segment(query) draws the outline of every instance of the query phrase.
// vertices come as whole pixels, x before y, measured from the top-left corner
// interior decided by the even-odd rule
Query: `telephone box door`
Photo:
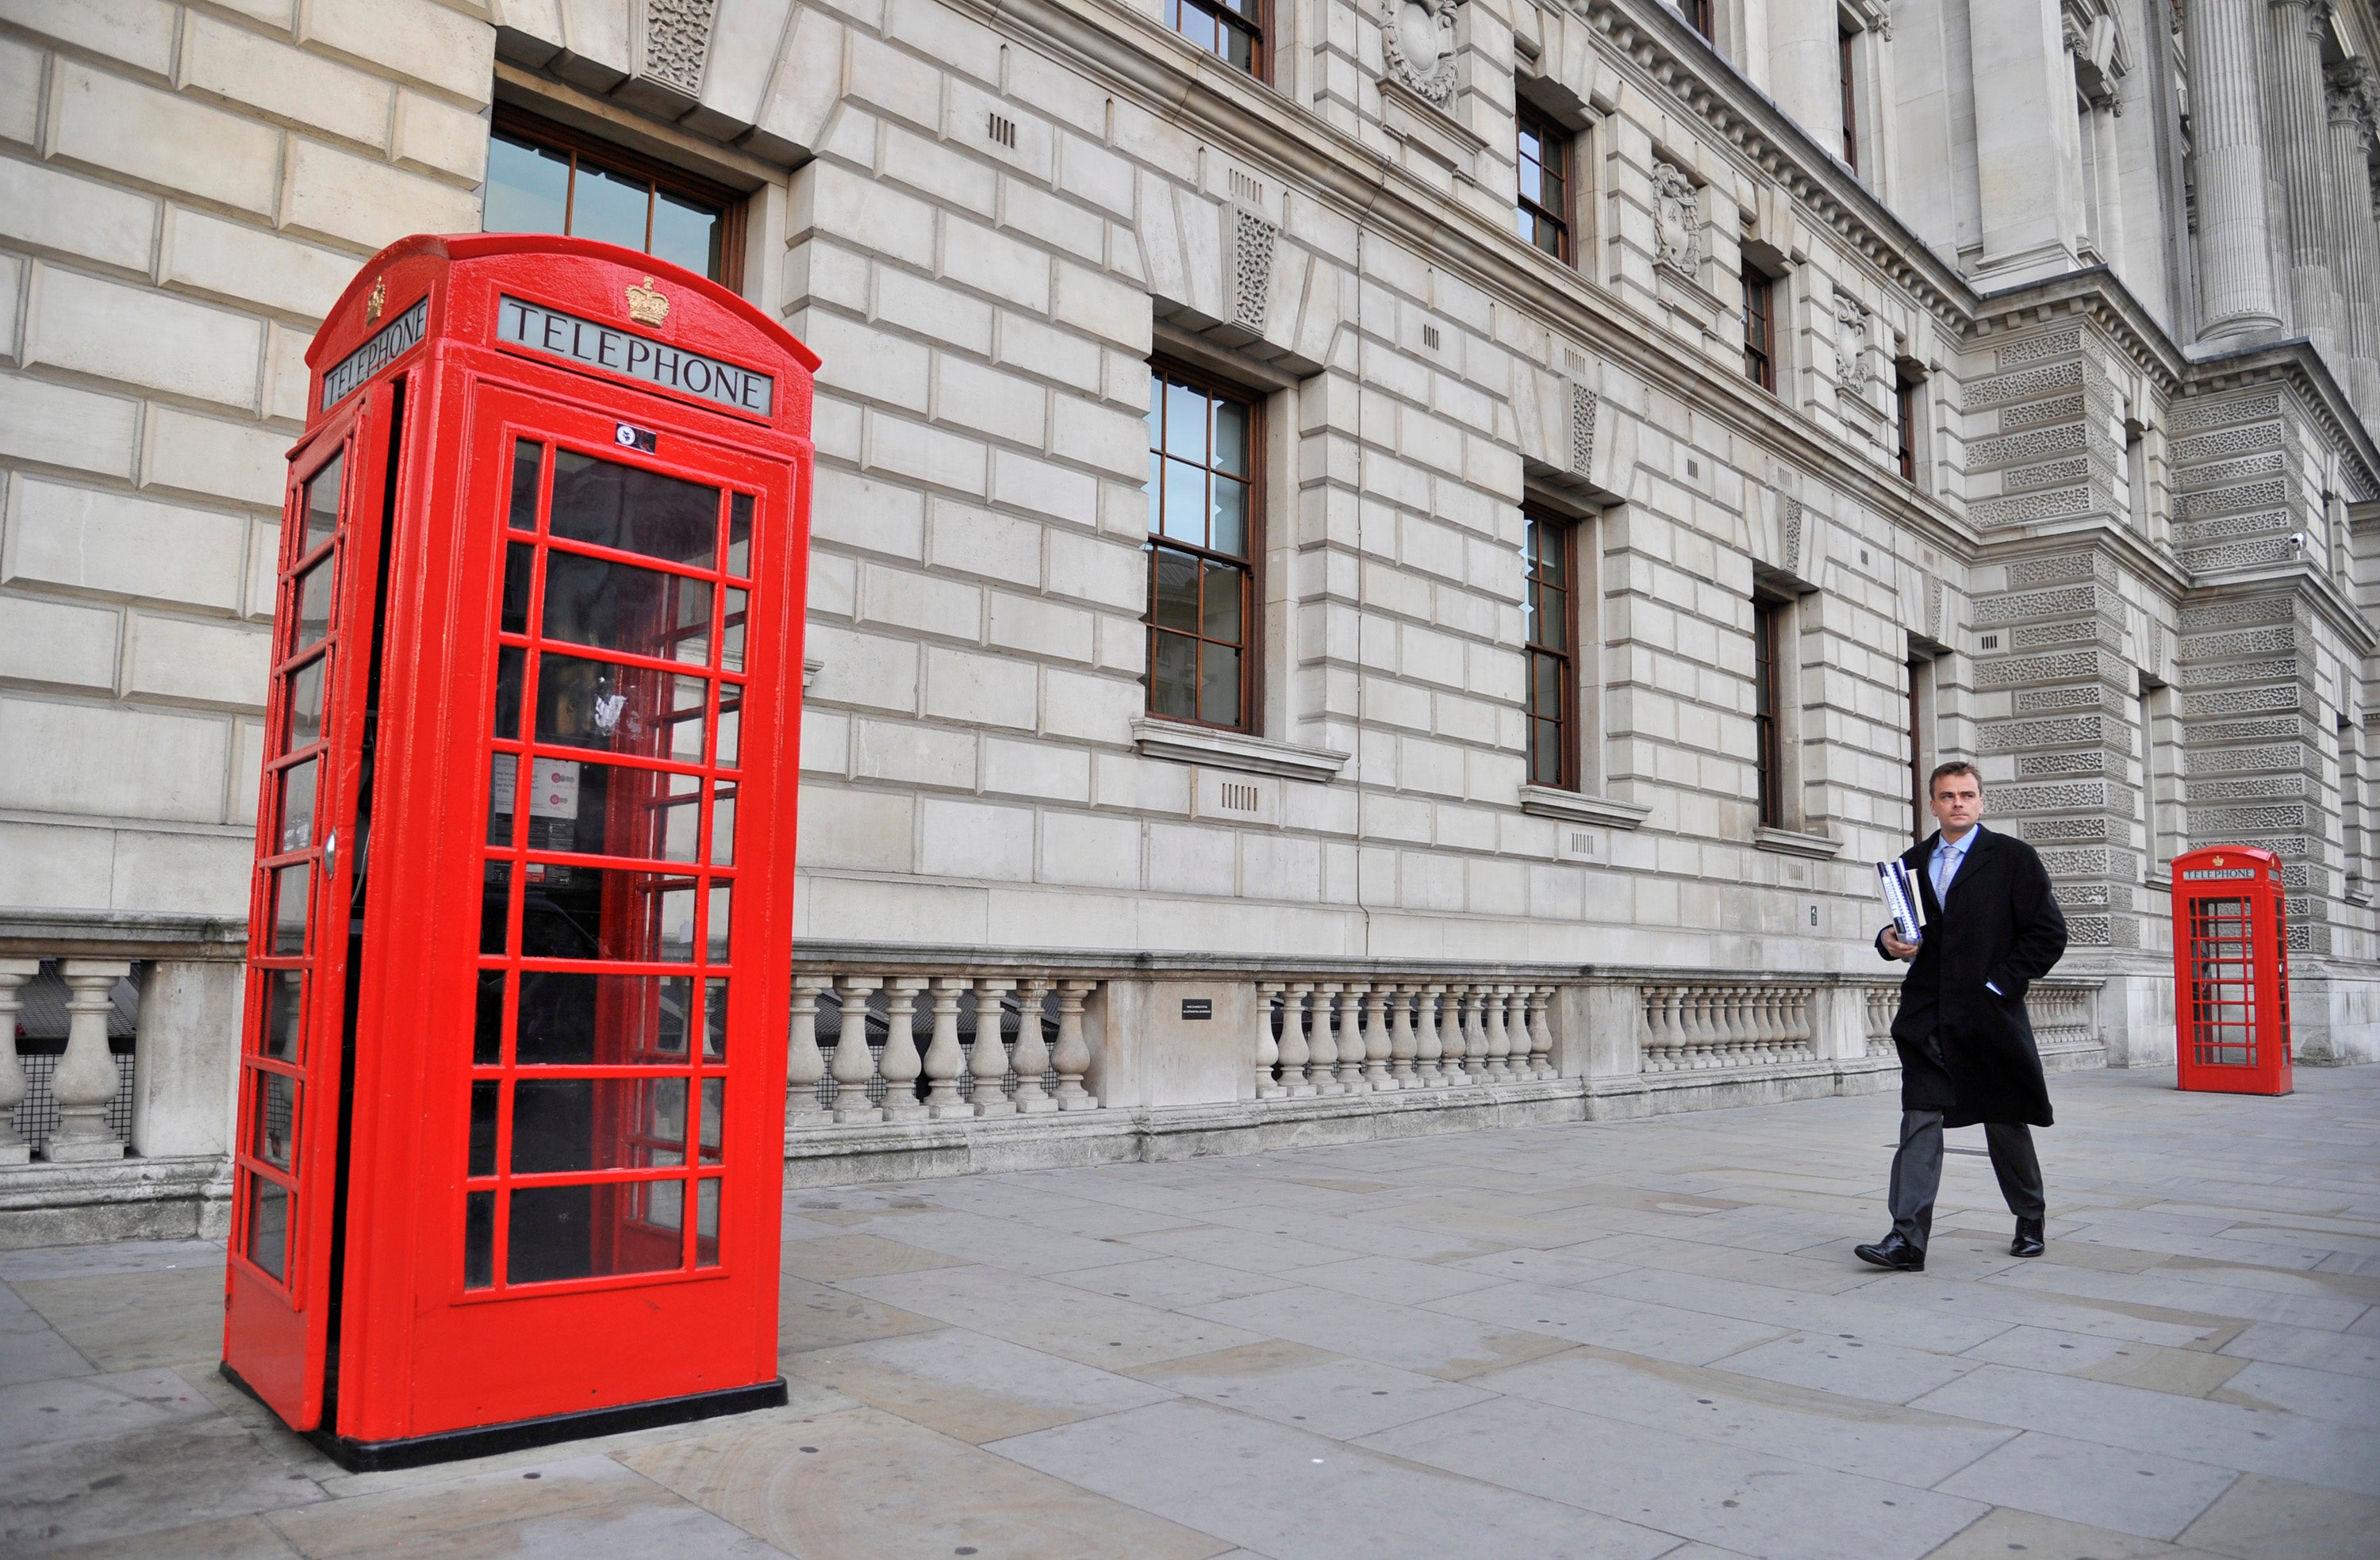
[[[2173,865],[2178,1035],[2178,1085],[2183,1089],[2277,1094],[2293,1090],[2289,1005],[2285,891],[2279,857],[2255,847],[2228,846],[2192,851],[2177,858]]]
[[[322,1417],[326,1342],[332,1323],[351,898],[358,795],[368,766],[366,720],[383,531],[393,395],[383,384],[316,432],[292,455],[277,561],[278,600],[251,899],[231,1242],[226,1278],[226,1357],[242,1360],[245,1381],[295,1429],[312,1429]]]

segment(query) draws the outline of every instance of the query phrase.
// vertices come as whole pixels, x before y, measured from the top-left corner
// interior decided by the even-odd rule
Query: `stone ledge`
[[[231,1188],[229,1160],[222,1155],[198,1155],[185,1157],[133,1158],[80,1164],[35,1163],[0,1167],[0,1250],[120,1240],[161,1240],[224,1237],[228,1230]]]
[[[1520,805],[1524,813],[1614,828],[1633,830],[1649,816],[1652,809],[1607,798],[1526,783],[1520,788]]]
[[[1755,830],[1754,844],[1757,849],[1815,859],[1832,859],[1839,856],[1843,848],[1843,842],[1827,836],[1760,826]]]
[[[1296,745],[1223,730],[1140,716],[1130,723],[1135,744],[1143,756],[1324,783],[1338,777],[1350,756],[1337,750]]]

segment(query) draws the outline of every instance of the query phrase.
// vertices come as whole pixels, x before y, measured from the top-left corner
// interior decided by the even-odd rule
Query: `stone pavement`
[[[1957,1133],[1926,1276],[1869,1271],[1849,1251],[1885,1229],[1879,1198],[1897,1108],[1888,1095],[1264,1155],[796,1193],[788,1202],[783,1342],[789,1409],[407,1473],[346,1476],[215,1377],[220,1252],[198,1243],[5,1253],[0,1268],[0,1553],[165,1557],[427,1555],[940,1557],[1032,1560],[1473,1556],[2122,1557],[2190,1554],[2259,1560],[2380,1553],[2380,1072],[2301,1070],[2299,1094],[2280,1101],[2177,1094],[2169,1072],[2064,1074],[2052,1081],[2063,1125],[2040,1138],[2054,1215],[2046,1258],[2014,1262],[1977,1131]]]

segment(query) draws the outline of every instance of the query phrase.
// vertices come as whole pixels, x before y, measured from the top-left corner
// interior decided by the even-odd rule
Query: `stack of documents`
[[[1880,881],[1880,891],[1893,921],[1898,937],[1904,942],[1913,944],[1921,941],[1925,917],[1922,896],[1914,873],[1899,858],[1875,863]]]

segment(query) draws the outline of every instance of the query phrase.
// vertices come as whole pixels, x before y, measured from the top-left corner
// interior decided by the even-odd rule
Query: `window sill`
[[[1651,809],[1606,798],[1535,784],[1524,784],[1520,789],[1520,802],[1523,812],[1613,828],[1633,830],[1648,816]]]
[[[1138,752],[1147,756],[1326,783],[1339,776],[1350,756],[1334,750],[1293,745],[1238,732],[1143,716],[1131,722],[1132,736]]]
[[[2170,891],[2172,885],[2172,880],[2168,873],[2158,872],[2151,872],[2144,877],[2144,886],[2152,889]]]
[[[1829,837],[1762,826],[1755,829],[1754,843],[1757,849],[1815,859],[1831,859],[1839,855],[1843,848],[1841,841]]]

